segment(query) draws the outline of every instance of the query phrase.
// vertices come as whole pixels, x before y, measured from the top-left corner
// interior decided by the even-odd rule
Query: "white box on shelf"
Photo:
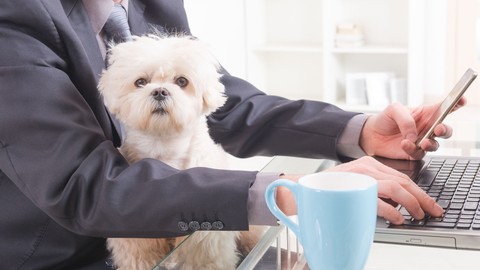
[[[374,107],[384,107],[388,105],[391,101],[390,96],[390,82],[396,75],[392,72],[371,72],[366,74],[366,84],[368,104]]]
[[[392,78],[390,81],[390,94],[391,102],[398,102],[407,105],[407,99],[408,101],[407,92],[407,80],[404,78]]]
[[[362,28],[358,25],[354,23],[338,23],[336,26],[336,31],[334,39],[335,41],[335,47],[340,48],[354,48],[363,46],[365,44],[364,40],[364,36]]]
[[[346,73],[346,103],[348,105],[367,105],[368,103],[367,97],[366,82],[365,73]]]

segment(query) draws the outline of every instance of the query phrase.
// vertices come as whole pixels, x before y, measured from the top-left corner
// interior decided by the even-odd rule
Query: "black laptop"
[[[460,249],[473,249],[480,250],[480,157],[432,156],[419,161],[396,160],[381,158],[376,158],[381,162],[408,175],[413,180],[428,194],[435,199],[446,210],[443,217],[432,217],[428,216],[422,220],[415,220],[402,206],[397,206],[405,218],[405,223],[401,225],[394,225],[389,223],[382,218],[378,218],[375,241],[379,242],[426,246],[446,247]]]

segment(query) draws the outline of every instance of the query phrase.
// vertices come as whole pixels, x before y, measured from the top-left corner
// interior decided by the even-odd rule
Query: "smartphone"
[[[477,72],[470,68],[469,68],[460,79],[455,86],[448,95],[438,107],[427,123],[419,133],[418,138],[416,145],[420,148],[421,143],[425,140],[433,137],[435,127],[442,122],[445,118],[452,110],[457,104],[460,99],[471,84],[477,76]]]

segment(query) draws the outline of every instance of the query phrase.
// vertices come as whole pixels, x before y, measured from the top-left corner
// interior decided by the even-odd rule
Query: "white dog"
[[[215,111],[225,103],[226,99],[218,70],[219,64],[202,42],[186,37],[161,37],[151,36],[136,37],[131,41],[115,45],[109,52],[109,68],[103,72],[99,85],[99,89],[104,98],[105,106],[125,125],[125,140],[120,150],[130,163],[146,158],[158,159],[177,169],[196,167],[226,168],[226,154],[220,146],[215,144],[209,135],[205,117]],[[188,252],[182,254],[179,264],[181,269],[199,269],[220,270],[235,269],[239,259],[237,241],[240,236],[238,232],[217,231],[213,232],[197,231],[181,247]],[[179,239],[140,239],[110,238],[107,242],[115,266],[122,270],[143,269],[150,269],[178,243]],[[255,229],[248,233],[242,233],[243,243],[250,243],[239,248],[249,250],[261,231]]]

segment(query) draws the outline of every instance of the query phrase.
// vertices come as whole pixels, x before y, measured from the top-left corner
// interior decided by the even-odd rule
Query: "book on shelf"
[[[339,23],[336,27],[336,31],[334,39],[335,47],[339,48],[360,47],[365,44],[363,30],[359,25],[352,23]]]
[[[406,104],[407,100],[407,84],[406,79],[396,77],[395,73],[391,72],[364,72],[366,73],[355,72],[355,73],[346,73],[345,90],[346,105],[366,105],[374,107],[384,107],[393,102],[397,102]]]

